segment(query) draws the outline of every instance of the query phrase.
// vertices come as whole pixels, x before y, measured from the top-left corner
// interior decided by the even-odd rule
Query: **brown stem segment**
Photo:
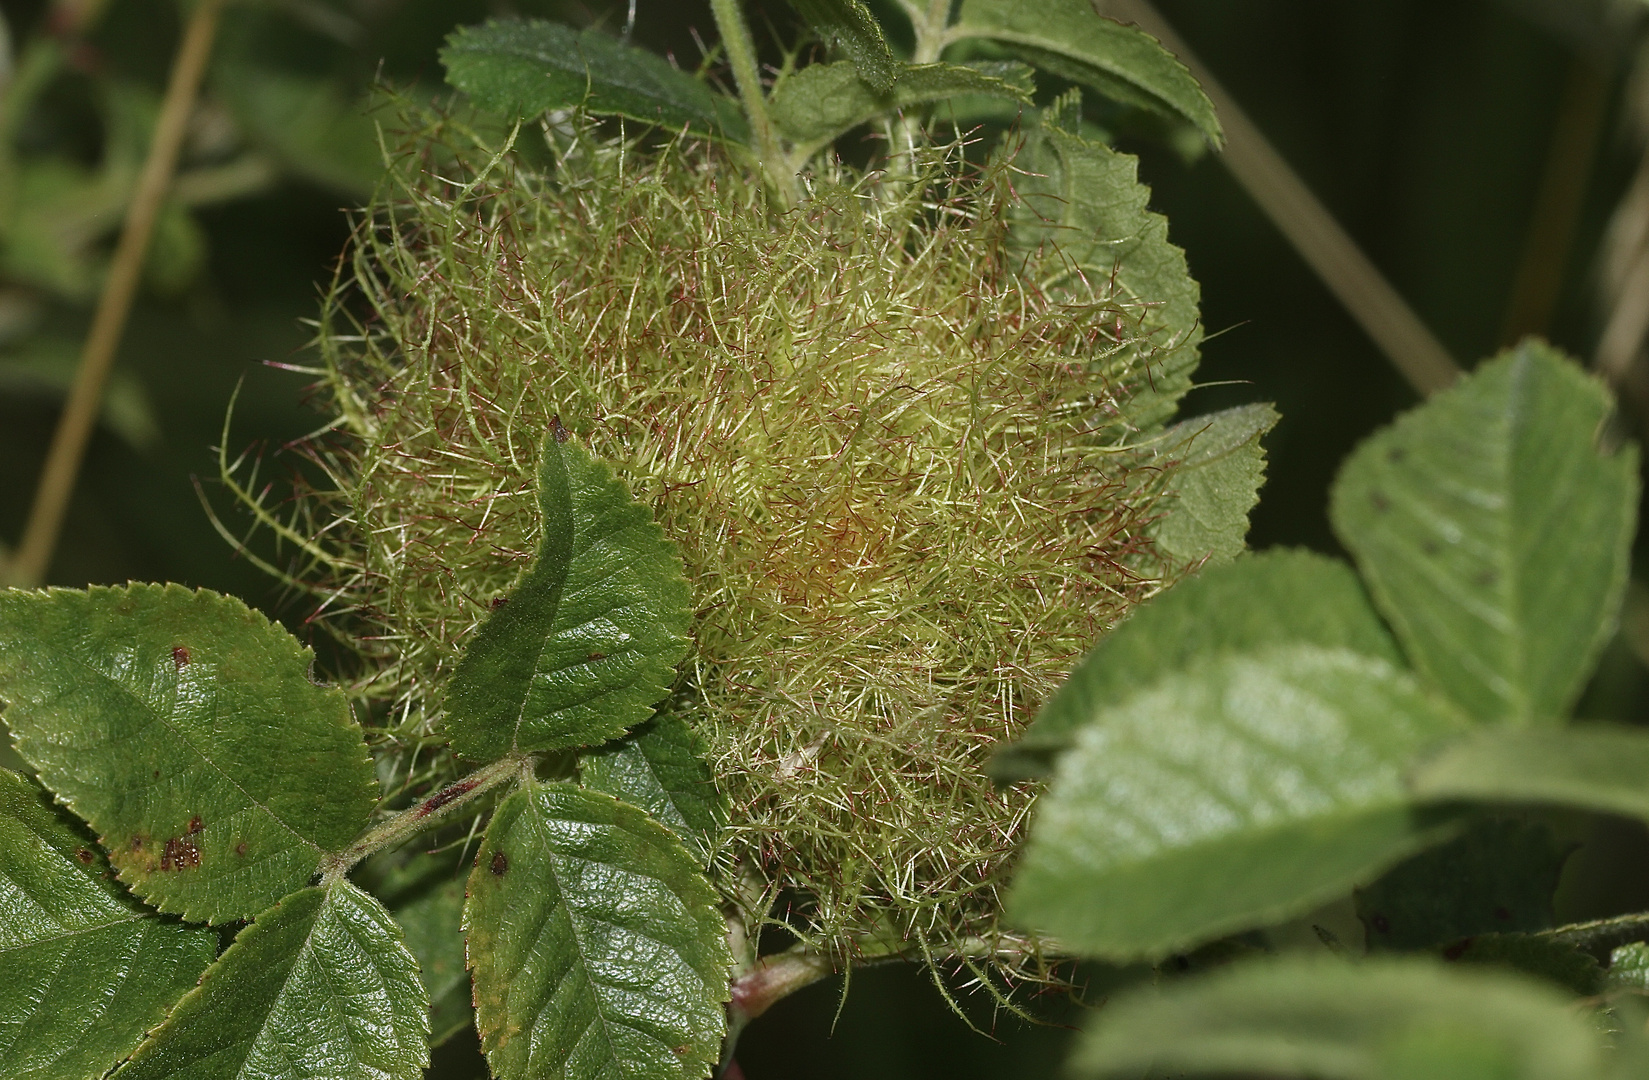
[[[324,879],[331,880],[344,875],[356,864],[378,850],[397,844],[431,827],[443,818],[497,786],[523,775],[531,775],[536,759],[531,755],[511,755],[484,767],[458,780],[372,828],[347,849],[327,856],[319,869]]]
[[[125,221],[84,347],[76,378],[55,432],[31,511],[9,574],[17,585],[34,586],[45,577],[87,444],[96,421],[102,395],[133,302],[153,228],[173,176],[187,126],[211,50],[224,0],[198,0],[175,58],[158,122]]]

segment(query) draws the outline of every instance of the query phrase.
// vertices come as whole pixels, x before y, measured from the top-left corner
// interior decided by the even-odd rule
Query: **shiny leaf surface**
[[[127,1080],[419,1080],[427,1061],[427,1000],[414,959],[404,946],[399,928],[380,903],[344,880],[327,887],[308,888],[287,897],[247,928],[115,1077]]]
[[[609,468],[593,458],[558,428],[541,447],[538,474],[542,529],[536,561],[507,599],[477,630],[458,666],[446,700],[447,728],[456,750],[474,761],[493,761],[508,754],[601,744],[646,719],[668,691],[675,666],[686,655],[689,593],[679,556],[645,506],[635,501]]]
[[[706,747],[702,738],[676,713],[663,711],[618,741],[583,757],[579,766],[583,785],[640,808],[675,833],[702,858],[707,857],[728,817],[726,800],[717,789],[705,757]]]
[[[42,1080],[76,1080],[99,1076],[129,1054],[214,959],[217,935],[203,928],[191,928],[145,911],[107,878],[108,865],[97,844],[72,825],[41,790],[21,776],[0,769],[0,987],[0,1056],[6,1075]]]
[[[40,779],[98,831],[122,880],[147,902],[191,920],[218,922],[250,916],[309,881],[323,853],[344,848],[367,823],[377,788],[362,736],[341,691],[314,684],[308,676],[313,655],[286,632],[232,597],[170,585],[132,585],[119,588],[0,592],[0,694],[20,753],[39,771]]]
[[[678,838],[637,809],[571,785],[530,783],[503,801],[488,828],[470,883],[465,914],[479,1028],[493,1074],[501,1080],[554,1076],[574,1080],[700,1080],[716,1062],[725,1030],[730,958],[714,891]]]

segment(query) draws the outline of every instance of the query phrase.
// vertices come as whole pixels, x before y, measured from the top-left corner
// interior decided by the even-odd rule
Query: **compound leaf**
[[[474,761],[493,761],[513,752],[546,751],[604,743],[647,718],[668,692],[675,665],[686,655],[689,593],[679,555],[650,515],[606,465],[596,461],[556,424],[541,446],[538,476],[542,529],[538,556],[509,598],[480,625],[457,666],[446,700],[447,726],[455,750]]]
[[[1179,462],[1172,470],[1172,495],[1163,514],[1153,526],[1152,537],[1159,549],[1170,558],[1188,562],[1227,562],[1246,550],[1250,511],[1258,501],[1258,490],[1263,482],[1266,458],[1260,439],[1280,418],[1270,404],[1253,404],[1183,421],[1166,430],[1161,441],[1162,454]]]
[[[1589,724],[1562,730],[1487,730],[1447,745],[1414,769],[1410,780],[1417,797],[1436,800],[1472,800],[1508,803],[1550,803],[1637,818],[1649,823],[1649,733],[1636,729]]]
[[[1414,665],[1478,719],[1524,724],[1559,722],[1577,697],[1614,623],[1625,586],[1638,489],[1635,449],[1602,452],[1598,439],[1611,406],[1605,387],[1551,349],[1533,341],[1495,359],[1364,442],[1349,458],[1334,485],[1330,516]]]
[[[1292,956],[1234,965],[1201,978],[1173,981],[1159,991],[1138,992],[1108,1004],[1073,1054],[1071,1074],[1080,1077],[1138,1076],[1148,1067],[1162,1071],[1153,1075],[1252,1075],[1319,1080],[1594,1080],[1608,1074],[1604,1036],[1560,990],[1521,976],[1470,968],[1448,968],[1439,961],[1416,958],[1368,960],[1355,964],[1333,957]]]
[[[1121,102],[1189,122],[1216,148],[1223,142],[1221,128],[1212,103],[1186,67],[1151,36],[1138,29],[1099,16],[1087,0],[964,0],[953,37],[984,37],[1001,43],[1028,62]]]
[[[1201,288],[1189,273],[1183,251],[1169,242],[1167,219],[1146,209],[1150,189],[1137,181],[1137,159],[1080,135],[1080,101],[1073,91],[1044,110],[1015,159],[1017,200],[1011,211],[1010,248],[1035,262],[1038,250],[1057,251],[1045,264],[1058,268],[1041,286],[1056,293],[1073,292],[1079,301],[1097,296],[1116,306],[1121,319],[1133,324],[1124,336],[1129,348],[1112,362],[1116,369],[1108,376],[1133,393],[1130,418],[1137,429],[1149,430],[1169,417],[1189,387],[1203,333],[1199,309]]]
[[[364,740],[341,691],[310,681],[312,654],[284,630],[232,597],[170,585],[137,584],[116,588],[0,592],[0,692],[19,751],[44,782],[98,832],[122,881],[147,902],[190,920],[218,922],[249,917],[309,880],[324,853],[346,847],[368,822],[377,788]]]
[[[345,880],[306,889],[286,897],[247,927],[116,1076],[119,1080],[235,1080],[419,1080],[429,1057],[426,1042],[428,999],[397,925],[380,903]]]
[[[555,1075],[571,1080],[699,1080],[716,1063],[725,1029],[731,959],[714,891],[678,838],[637,808],[571,785],[529,783],[503,800],[489,825],[470,882],[465,914],[479,1030],[494,1075],[502,1080]]]
[[[727,820],[727,805],[705,760],[706,746],[701,736],[676,713],[664,710],[620,740],[584,756],[580,762],[580,779],[585,787],[604,793],[643,810],[670,829],[702,857],[707,857]]]
[[[853,64],[845,63],[808,65],[781,81],[770,100],[771,118],[782,135],[803,146],[822,147],[853,128],[895,110],[948,99],[964,94],[989,96],[1029,104],[1034,88],[1029,67],[1018,63],[984,63],[976,65],[931,64],[902,66],[897,81],[883,92],[864,84]]]
[[[43,792],[21,776],[0,769],[0,987],[0,1055],[9,1074],[41,1080],[77,1080],[100,1076],[129,1054],[212,962],[217,935],[203,928],[191,928],[144,911],[108,879],[108,864],[95,842],[68,823]]]
[[[1292,644],[1256,654],[1219,657],[1110,707],[1083,728],[1040,802],[1026,853],[1009,898],[1009,911],[1021,925],[1046,932],[1079,954],[1118,960],[1157,959],[1213,938],[1296,915],[1367,880],[1436,837],[1411,813],[1402,771],[1421,749],[1460,730],[1467,721],[1426,695],[1411,677],[1383,660],[1345,650]]]
[[[1139,608],[1125,622],[1105,635],[1028,726],[1020,741],[999,751],[990,765],[991,774],[1002,782],[1045,775],[1055,754],[1069,746],[1079,731],[1129,695],[1195,662],[1227,652],[1251,652],[1286,643],[1339,647],[1401,665],[1400,654],[1348,564],[1303,550],[1272,549],[1207,569]]]
[[[737,103],[652,52],[619,42],[592,28],[580,32],[561,24],[542,20],[495,19],[479,26],[461,27],[449,35],[440,55],[450,82],[486,109],[531,117],[552,109],[582,107],[595,114],[620,116],[738,142],[749,142],[749,126]]]
[[[886,93],[900,77],[900,64],[891,52],[876,18],[860,0],[790,0],[791,5],[820,37],[838,49],[849,58],[859,79],[875,93]]]

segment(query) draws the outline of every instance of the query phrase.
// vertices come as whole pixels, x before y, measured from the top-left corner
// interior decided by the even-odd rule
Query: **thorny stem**
[[[766,108],[753,39],[741,8],[741,0],[712,0],[711,5],[722,44],[726,51],[755,140],[761,167],[787,207],[795,205],[797,195],[793,173],[788,167]]]
[[[343,851],[328,855],[321,864],[322,879],[328,883],[344,876],[355,865],[378,850],[395,845],[427,829],[496,786],[524,776],[530,776],[536,762],[535,754],[514,754],[488,765],[456,781],[404,811],[378,824]]]

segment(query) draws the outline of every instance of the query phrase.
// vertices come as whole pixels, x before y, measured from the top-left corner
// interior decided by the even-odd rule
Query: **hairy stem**
[[[741,0],[712,0],[712,9],[722,44],[726,51],[756,143],[756,150],[763,170],[787,207],[795,204],[797,195],[794,176],[789,169],[767,111],[753,39],[741,7]]]
[[[340,878],[359,862],[379,850],[398,844],[431,827],[496,786],[531,774],[537,759],[534,755],[517,754],[505,757],[462,778],[370,829],[348,848],[327,856],[320,867],[323,880],[330,881]]]
[[[915,35],[915,45],[911,62],[918,64],[938,62],[945,46],[949,44],[948,25],[953,0],[929,0],[925,11],[919,16],[913,12],[911,19]]]

